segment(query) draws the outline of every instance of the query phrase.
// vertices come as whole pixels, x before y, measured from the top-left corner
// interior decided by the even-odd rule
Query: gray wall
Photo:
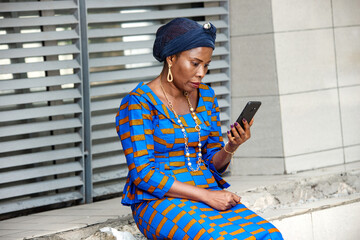
[[[360,161],[360,0],[305,0],[301,1],[291,0],[230,0],[232,80],[232,118],[234,122],[247,100],[261,100],[263,104],[256,117],[252,132],[252,138],[238,149],[232,164],[232,174],[276,174],[289,173],[328,166]]]

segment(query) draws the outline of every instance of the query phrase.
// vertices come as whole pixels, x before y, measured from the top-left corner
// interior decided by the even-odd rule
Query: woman
[[[149,239],[282,239],[281,234],[273,225],[246,208],[240,201],[240,196],[222,189],[230,186],[221,176],[229,164],[231,158],[238,147],[250,138],[250,130],[253,120],[249,123],[244,120],[244,130],[236,122],[227,133],[228,143],[224,145],[222,137],[218,103],[213,90],[201,82],[207,71],[215,45],[216,29],[210,22],[202,26],[191,20],[184,18],[177,18],[157,30],[153,51],[154,57],[160,62],[164,61],[164,67],[159,76],[147,84],[141,83],[123,99],[116,118],[117,131],[122,143],[129,168],[129,172],[123,195],[122,204],[131,206],[134,218],[140,231]]]

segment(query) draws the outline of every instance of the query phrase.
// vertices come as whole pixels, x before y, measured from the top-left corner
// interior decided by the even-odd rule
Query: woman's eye
[[[194,67],[195,66],[198,66],[200,64],[196,62],[193,62]]]
[[[207,68],[208,68],[210,64],[205,64],[204,67]]]

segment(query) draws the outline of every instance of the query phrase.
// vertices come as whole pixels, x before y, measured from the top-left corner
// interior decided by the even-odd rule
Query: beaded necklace
[[[183,133],[185,142],[185,155],[187,159],[188,165],[191,171],[198,171],[203,160],[202,161],[201,146],[201,136],[200,132],[201,128],[198,123],[198,119],[189,99],[188,92],[184,92],[184,95],[187,100],[191,115],[194,120],[195,124],[196,124],[195,129],[198,133],[198,137],[199,141],[198,146],[198,159],[196,169],[193,168],[191,163],[190,160],[190,156],[188,144],[188,138],[186,134],[186,130],[183,124],[182,123],[180,118],[175,111],[174,108],[165,91],[160,80],[160,85],[171,111],[172,111],[177,119],[178,124],[180,125],[182,133]]]

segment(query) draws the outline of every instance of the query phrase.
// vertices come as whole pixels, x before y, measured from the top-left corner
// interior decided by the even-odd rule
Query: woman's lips
[[[197,88],[199,88],[200,82],[191,82],[192,87]]]

